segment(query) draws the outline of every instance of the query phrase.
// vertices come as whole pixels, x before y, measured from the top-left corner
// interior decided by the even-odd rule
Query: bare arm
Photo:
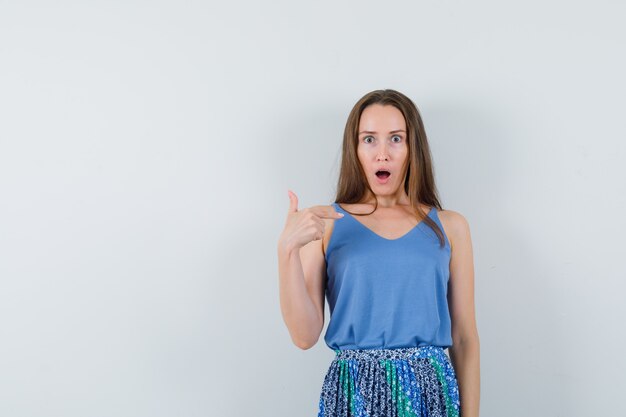
[[[336,212],[332,206],[317,206],[297,211],[297,196],[293,193],[289,193],[291,201],[286,224],[278,243],[279,292],[281,312],[294,344],[302,349],[308,349],[316,344],[322,331],[324,323],[324,289],[326,278],[326,264],[322,246],[332,227],[333,220],[343,215]]]
[[[445,211],[446,215],[452,252],[450,264],[450,278],[448,292],[448,299],[451,316],[453,346],[449,348],[450,357],[454,367],[459,385],[461,405],[461,417],[479,417],[480,381],[480,346],[475,316],[474,293],[474,276],[473,253],[469,224],[461,214],[453,211]]]
[[[289,331],[294,344],[302,349],[308,349],[316,344],[322,331],[324,323],[324,301],[325,264],[321,246],[323,240],[316,240],[299,249],[291,248],[279,245],[278,251],[279,269],[280,302],[283,319]]]

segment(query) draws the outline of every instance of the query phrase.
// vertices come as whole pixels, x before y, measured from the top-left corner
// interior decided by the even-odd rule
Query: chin
[[[399,188],[395,188],[395,189],[388,188],[382,189],[379,191],[376,190],[376,186],[371,188],[375,191],[375,195],[380,196],[395,195],[399,190]]]

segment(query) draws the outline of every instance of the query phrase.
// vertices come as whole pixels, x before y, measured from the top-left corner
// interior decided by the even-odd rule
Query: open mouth
[[[390,176],[390,172],[389,171],[381,170],[382,171],[377,171],[375,175],[379,178],[381,179],[385,179],[389,177]]]

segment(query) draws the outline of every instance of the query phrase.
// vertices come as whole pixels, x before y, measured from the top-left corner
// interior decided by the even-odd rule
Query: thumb
[[[295,193],[294,193],[290,190],[288,190],[288,194],[290,199],[290,205],[288,211],[289,213],[296,212],[297,212],[298,200],[298,199]]]

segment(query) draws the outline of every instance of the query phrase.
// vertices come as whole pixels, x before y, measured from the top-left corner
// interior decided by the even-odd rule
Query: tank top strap
[[[327,261],[329,255],[338,243],[345,242],[348,240],[349,236],[358,231],[358,228],[353,224],[351,215],[344,210],[338,203],[335,202],[331,203],[337,212],[344,214],[344,216],[338,219],[334,219],[332,231],[324,254]]]

